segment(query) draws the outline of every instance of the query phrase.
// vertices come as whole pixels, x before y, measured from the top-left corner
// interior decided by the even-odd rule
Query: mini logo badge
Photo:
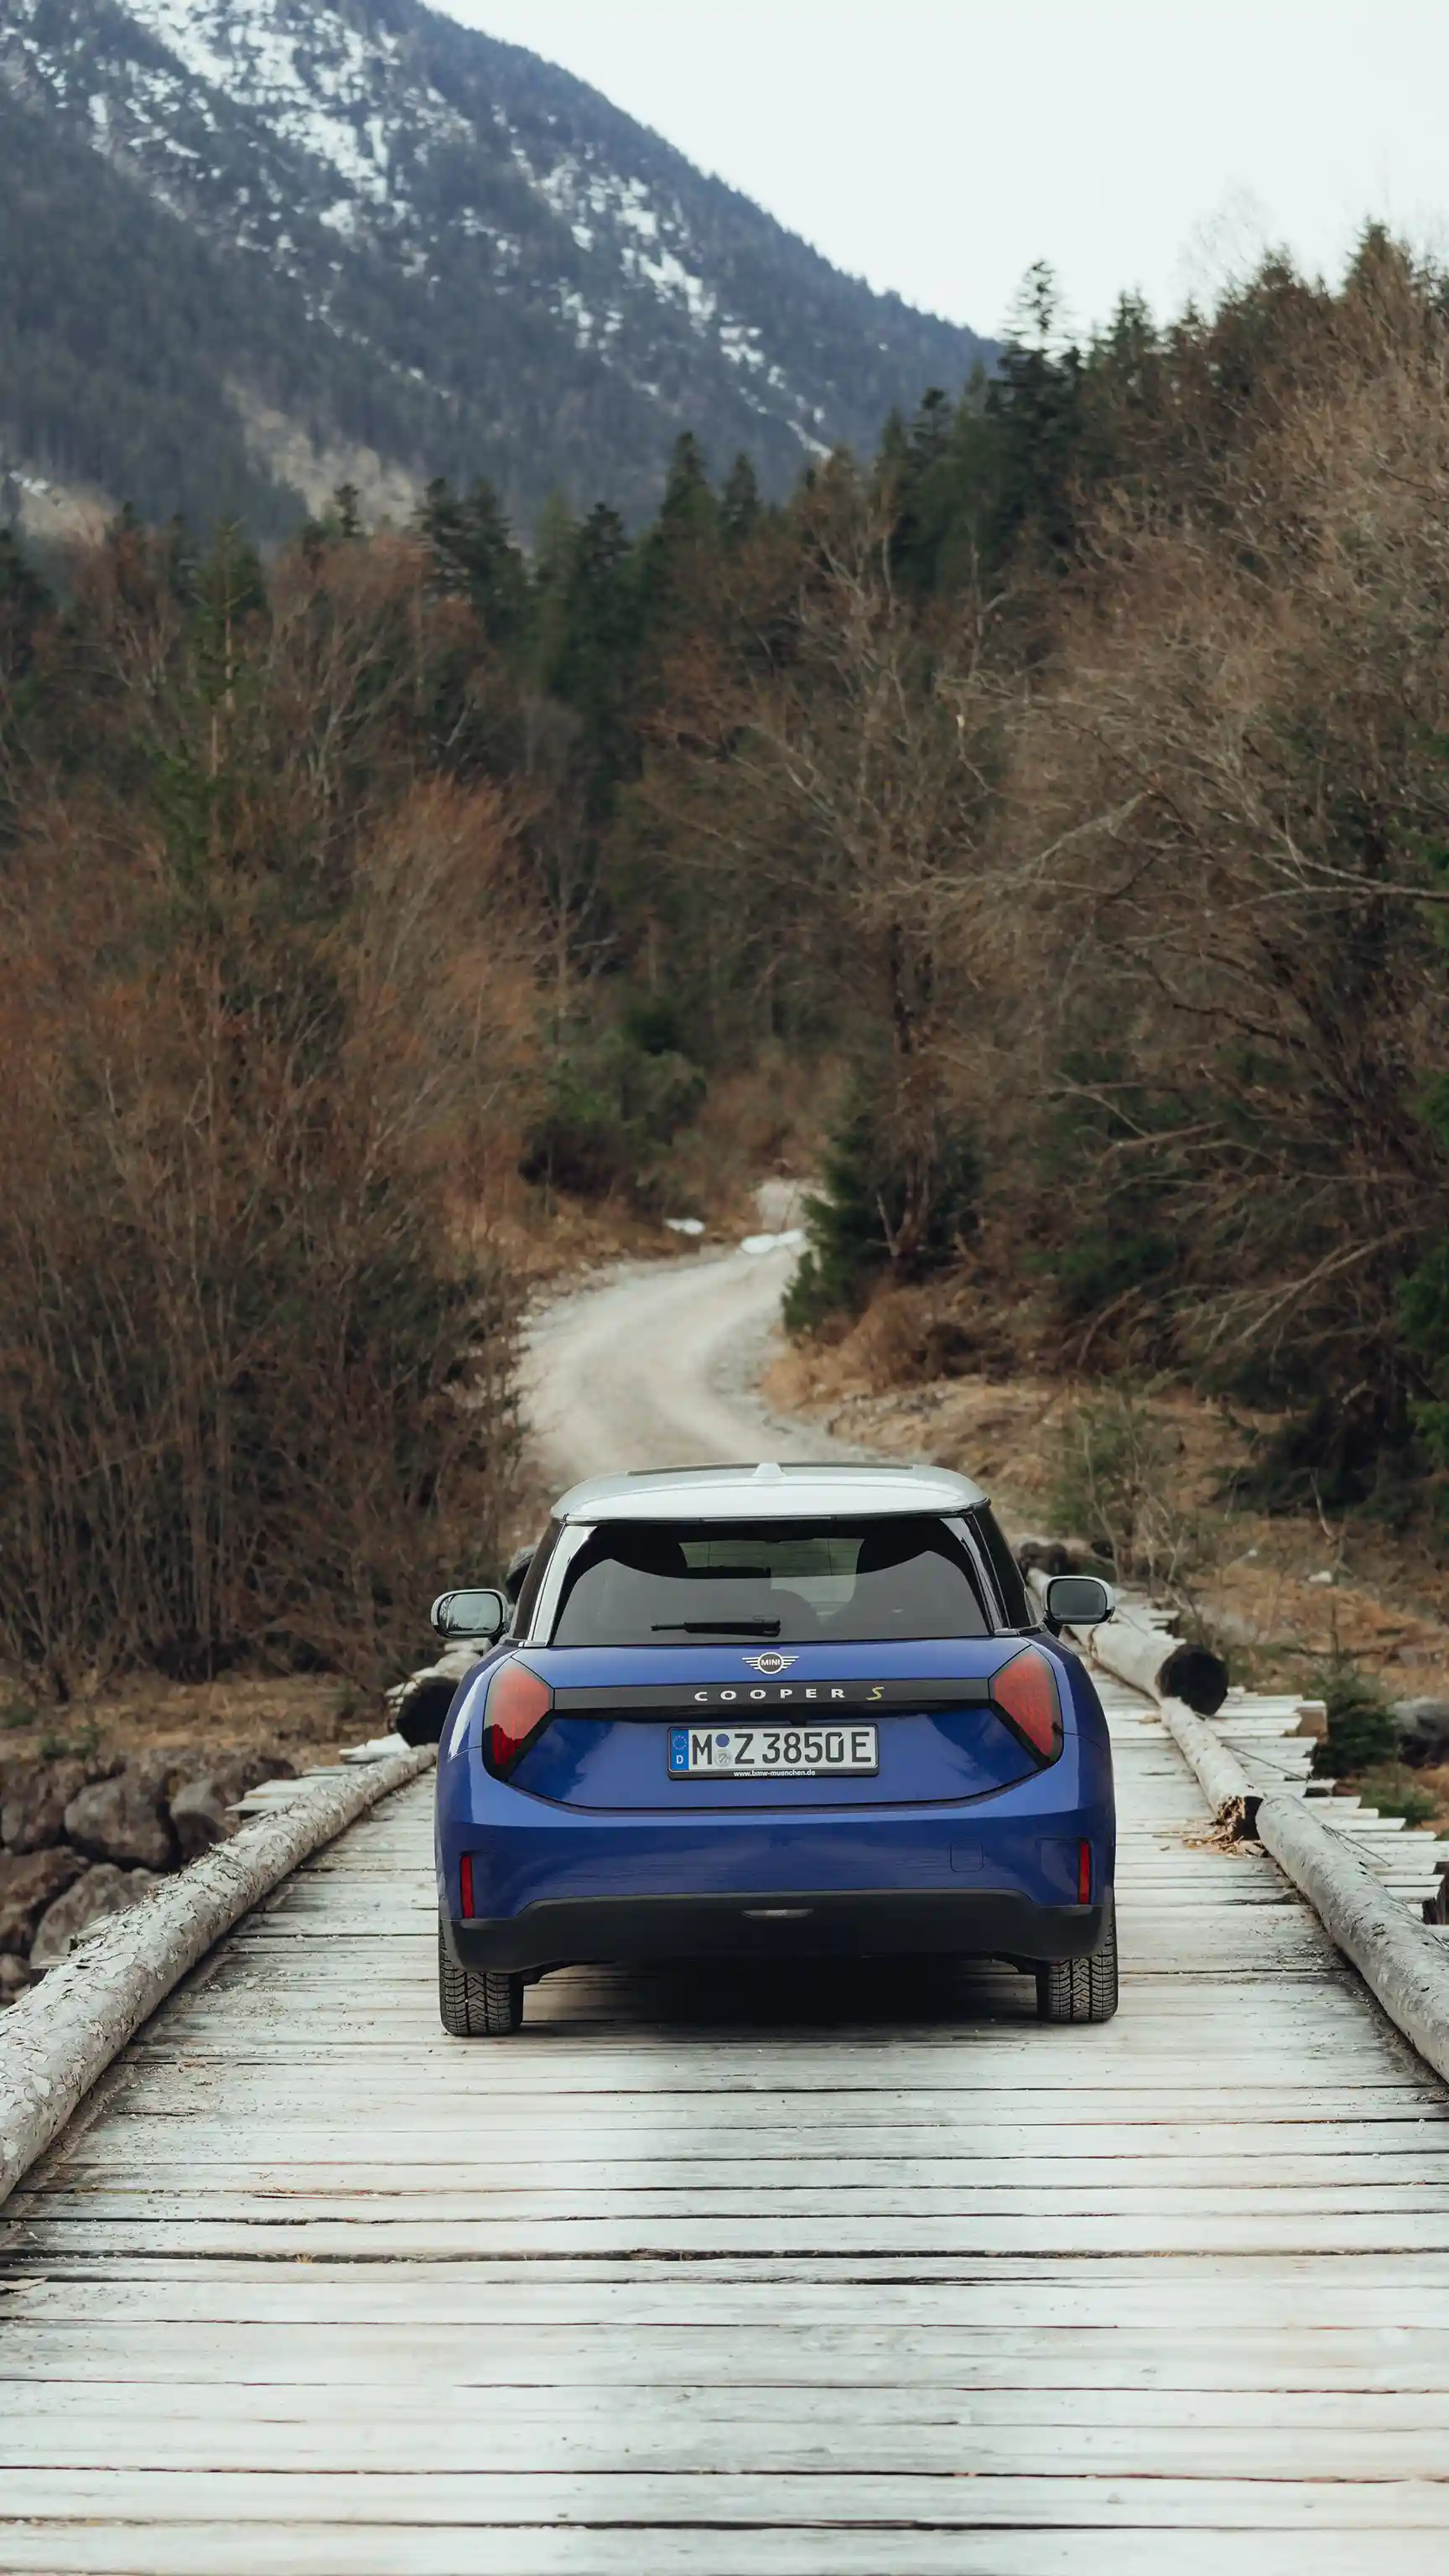
[[[799,1660],[798,1656],[781,1654],[777,1651],[769,1651],[756,1656],[746,1656],[744,1660],[749,1668],[766,1677],[773,1677],[788,1671]]]

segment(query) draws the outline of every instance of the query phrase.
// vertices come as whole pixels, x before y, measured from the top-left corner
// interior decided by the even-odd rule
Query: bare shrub
[[[528,976],[507,833],[493,792],[414,785],[396,733],[397,639],[408,632],[406,563],[342,565],[333,590],[295,566],[278,583],[275,614],[251,610],[179,628],[173,604],[142,563],[101,563],[91,630],[107,701],[139,695],[155,756],[124,799],[111,775],[35,778],[5,886],[0,1004],[0,1653],[68,1693],[104,1666],[147,1662],[198,1675],[245,1656],[338,1667],[369,1683],[393,1668],[440,1570],[486,1561],[511,1474],[513,1291],[483,1232],[462,1259],[456,1213],[525,1058]]]
[[[1201,1516],[1185,1506],[1181,1492],[1181,1440],[1153,1409],[1149,1395],[1118,1385],[1079,1405],[1063,1422],[1052,1497],[1054,1524],[1063,1535],[1081,1537],[1110,1558],[1121,1579],[1141,1579],[1153,1594],[1175,1597],[1203,1560],[1205,1537]]]
[[[1018,900],[1045,974],[1031,1083],[1070,1127],[1072,1144],[1046,1224],[1064,1280],[1085,1245],[1108,1241],[1122,1273],[1099,1261],[1083,1290],[1097,1357],[1189,1364],[1210,1381],[1310,1411],[1325,1493],[1345,1469],[1403,1433],[1418,1373],[1398,1326],[1402,1281],[1449,1220],[1444,1164],[1422,1110],[1448,1036],[1435,859],[1449,825],[1447,601],[1449,594],[1449,331],[1442,295],[1388,244],[1375,242],[1337,301],[1270,276],[1214,327],[1184,337],[1166,425],[1134,484],[1104,499],[1051,672],[1018,727],[1014,775]],[[1251,327],[1257,377],[1234,413],[1223,392]]]

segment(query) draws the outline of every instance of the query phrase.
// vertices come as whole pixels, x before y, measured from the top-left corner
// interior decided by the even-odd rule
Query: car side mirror
[[[459,1590],[445,1594],[433,1604],[430,1624],[444,1644],[482,1643],[491,1644],[501,1637],[509,1623],[509,1606],[503,1594],[495,1589]]]
[[[1116,1596],[1112,1587],[1098,1578],[1078,1575],[1061,1575],[1049,1579],[1045,1586],[1044,1606],[1047,1625],[1059,1631],[1062,1627],[1087,1628],[1112,1620],[1116,1610]]]

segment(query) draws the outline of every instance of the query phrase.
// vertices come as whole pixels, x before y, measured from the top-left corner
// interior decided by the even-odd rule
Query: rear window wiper
[[[652,1633],[679,1633],[689,1635],[716,1635],[760,1637],[779,1636],[781,1621],[732,1621],[710,1620],[704,1621],[653,1624]]]

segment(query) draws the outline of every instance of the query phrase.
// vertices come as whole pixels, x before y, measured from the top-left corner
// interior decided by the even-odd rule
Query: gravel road
[[[735,1252],[625,1267],[555,1302],[538,1317],[530,1336],[524,1379],[525,1406],[533,1450],[546,1474],[559,1484],[598,1473],[636,1468],[860,1455],[809,1426],[791,1425],[770,1414],[754,1391],[779,1329],[780,1302],[797,1253],[787,1246],[764,1252]]]

